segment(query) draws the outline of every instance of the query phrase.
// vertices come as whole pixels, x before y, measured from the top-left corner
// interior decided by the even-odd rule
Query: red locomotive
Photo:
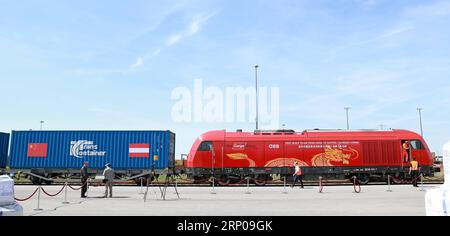
[[[421,136],[413,132],[405,130],[391,130],[387,131],[371,130],[316,130],[297,132],[290,130],[243,132],[239,129],[237,132],[215,131],[208,132],[200,136],[193,145],[186,162],[189,175],[197,181],[206,181],[213,175],[224,185],[241,180],[247,177],[251,177],[257,185],[264,185],[268,181],[272,179],[272,175],[291,176],[293,172],[293,162],[299,161],[306,179],[316,179],[320,176],[327,178],[352,178],[356,176],[361,183],[365,184],[372,180],[385,181],[389,174],[394,182],[403,182],[409,178],[408,173],[410,165],[409,161],[415,157],[420,164],[422,173],[427,176],[433,175],[433,163],[432,156],[427,145]],[[405,150],[403,148],[408,140],[409,149]],[[403,156],[406,151],[408,156]]]

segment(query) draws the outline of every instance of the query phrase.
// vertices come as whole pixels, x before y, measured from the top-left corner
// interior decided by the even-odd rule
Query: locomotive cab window
[[[424,147],[421,141],[419,140],[413,140],[412,139],[411,144],[412,149],[416,150],[420,150],[424,149]]]
[[[208,141],[205,141],[201,143],[198,149],[198,151],[211,151],[212,149],[212,142]]]

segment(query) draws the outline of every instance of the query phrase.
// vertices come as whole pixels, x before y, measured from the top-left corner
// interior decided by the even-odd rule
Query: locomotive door
[[[413,158],[416,158],[419,163],[419,165],[425,161],[423,158],[425,155],[424,156],[425,150],[425,148],[420,140],[411,140],[410,143],[410,152],[411,154],[410,159],[412,162]]]
[[[222,169],[223,171],[224,165],[224,141],[225,137],[223,136],[222,136],[220,141],[214,141],[213,143],[212,150],[213,164],[214,168]]]

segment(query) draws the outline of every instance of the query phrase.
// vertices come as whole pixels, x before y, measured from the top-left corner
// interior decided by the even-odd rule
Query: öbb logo
[[[269,149],[279,149],[280,147],[280,145],[278,144],[269,144]]]
[[[72,156],[80,159],[84,156],[104,156],[106,155],[106,151],[98,151],[98,145],[94,145],[94,141],[80,140],[78,141],[71,141],[70,152],[70,156]]]

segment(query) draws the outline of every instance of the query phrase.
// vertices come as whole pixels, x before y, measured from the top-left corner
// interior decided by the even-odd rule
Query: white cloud
[[[186,28],[179,32],[170,36],[168,40],[167,41],[167,46],[172,46],[176,44],[185,38],[196,34],[196,33],[200,32],[204,24],[212,17],[216,15],[215,11],[212,13],[207,15],[203,14],[201,14],[194,16]]]
[[[167,46],[171,46],[177,43],[183,38],[183,34],[175,34],[177,35],[173,35],[168,39]]]
[[[133,64],[131,66],[132,69],[135,69],[143,65],[144,63],[144,59],[142,57],[138,57],[136,62]]]
[[[349,49],[355,48],[356,47],[360,47],[369,44],[379,43],[380,41],[383,42],[383,40],[387,40],[396,36],[400,36],[400,35],[408,32],[414,30],[414,26],[410,24],[402,24],[404,25],[399,25],[388,29],[370,38],[360,40],[356,40],[340,47],[335,48],[330,51],[330,56],[325,59],[324,62],[328,62],[334,59],[341,53]]]

